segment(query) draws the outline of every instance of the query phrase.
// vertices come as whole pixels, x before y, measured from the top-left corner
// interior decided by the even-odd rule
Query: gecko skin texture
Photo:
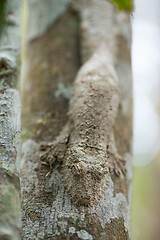
[[[117,86],[116,74],[114,70],[107,60],[107,56],[103,53],[104,49],[95,54],[81,69],[74,84],[73,94],[70,105],[69,118],[73,129],[70,135],[69,142],[62,167],[62,172],[65,185],[73,200],[76,204],[83,205],[92,205],[98,202],[101,198],[107,186],[107,180],[112,168],[109,158],[112,155],[118,158],[118,157],[113,136],[113,128],[119,103],[119,90]],[[116,162],[116,158],[111,160]],[[112,154],[108,154],[109,151]]]

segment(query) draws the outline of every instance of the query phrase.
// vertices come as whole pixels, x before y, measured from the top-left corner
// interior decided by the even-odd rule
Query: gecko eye
[[[100,180],[103,178],[108,171],[109,170],[105,167],[98,166],[95,170],[94,173],[97,179]]]

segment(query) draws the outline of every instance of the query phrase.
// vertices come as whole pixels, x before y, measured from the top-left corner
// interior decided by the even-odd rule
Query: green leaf
[[[132,11],[133,7],[133,3],[132,0],[110,0],[119,8],[117,9],[123,10]]]

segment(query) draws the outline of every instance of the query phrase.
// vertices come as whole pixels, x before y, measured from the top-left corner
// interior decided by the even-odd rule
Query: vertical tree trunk
[[[20,156],[20,98],[19,93],[17,89],[19,73],[19,66],[20,44],[20,2],[17,0],[10,1],[8,0],[5,7],[5,20],[1,36],[0,43],[0,239],[19,239],[20,232],[21,228],[20,213],[20,193],[18,171],[18,164]]]
[[[23,150],[21,176],[22,210],[23,218],[23,239],[129,239],[130,184],[131,178],[132,102],[131,72],[130,65],[130,40],[131,36],[129,18],[129,13],[119,12],[109,1],[83,0],[73,1],[70,5],[68,0],[54,1],[37,1],[29,1],[29,19],[33,24],[29,25],[28,32],[27,53],[24,78],[22,123],[23,127]],[[53,167],[51,172],[47,162]],[[72,83],[73,90],[71,95]]]

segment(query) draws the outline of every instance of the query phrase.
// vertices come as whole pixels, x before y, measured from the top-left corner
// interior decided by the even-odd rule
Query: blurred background
[[[159,187],[160,179],[160,165],[158,160],[160,156],[160,78],[160,59],[159,55],[160,51],[160,0],[135,0],[135,10],[131,18],[133,35],[132,48],[132,61],[133,75],[134,97],[134,133],[133,144],[134,160],[133,189],[132,198],[133,196],[132,205],[131,225],[132,233],[132,240],[143,239],[151,239],[156,240],[160,239],[160,212],[159,208],[160,202],[160,191]]]

